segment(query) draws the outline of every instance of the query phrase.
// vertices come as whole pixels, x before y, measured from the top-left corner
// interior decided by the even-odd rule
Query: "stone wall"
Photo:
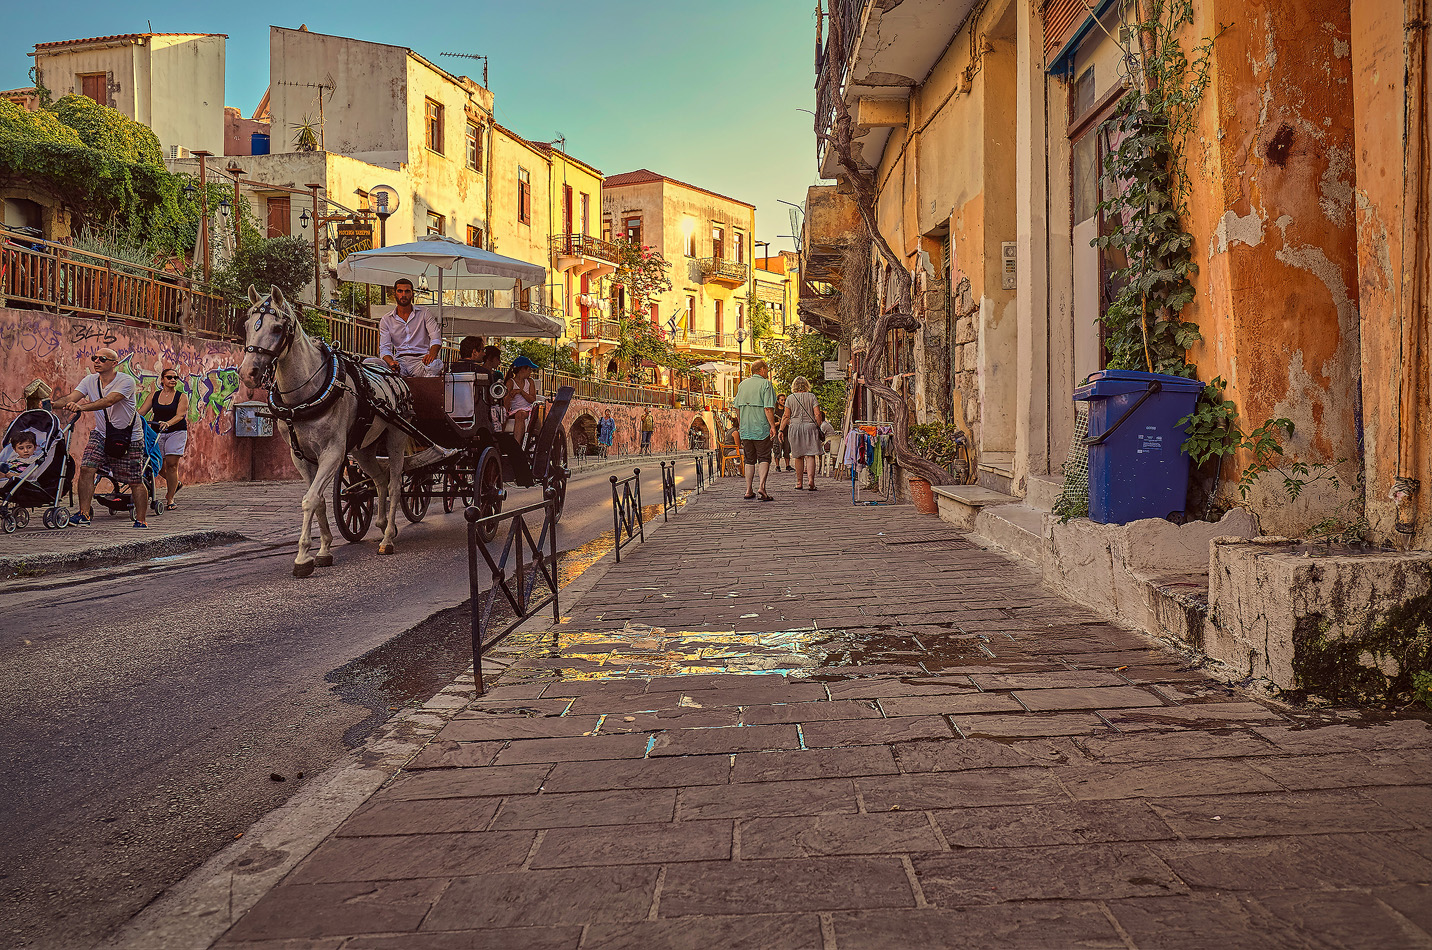
[[[138,379],[141,400],[158,387],[160,371],[176,366],[181,374],[181,385],[190,395],[188,448],[179,473],[186,484],[242,480],[296,478],[286,441],[281,435],[257,440],[233,436],[233,406],[253,397],[251,391],[240,382],[237,369],[243,350],[234,343],[185,337],[172,333],[95,319],[0,307],[0,422],[7,426],[24,404],[23,390],[37,378],[52,387],[57,396],[67,395],[91,369],[89,357],[102,347],[114,348],[120,358],[120,370]],[[87,412],[77,424],[71,452],[78,458],[94,422],[93,414]]]
[[[569,433],[569,451],[575,455],[581,443],[595,443],[596,425],[606,411],[611,411],[616,424],[612,454],[639,452],[640,445],[640,424],[646,407],[605,403],[583,398],[574,398],[563,421]],[[656,427],[653,436],[654,450],[660,451],[673,444],[679,452],[689,449],[688,433],[694,426],[709,433],[716,431],[711,414],[666,407],[651,407]],[[707,436],[707,446],[711,447],[714,440]]]

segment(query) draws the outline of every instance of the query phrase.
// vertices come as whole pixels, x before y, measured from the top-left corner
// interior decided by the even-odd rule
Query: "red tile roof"
[[[35,51],[44,50],[60,47],[119,41],[133,41],[158,36],[217,36],[227,38],[227,34],[209,33],[170,33],[159,32],[155,33],[142,33],[120,34],[68,40],[36,44]]]
[[[665,181],[728,201],[743,205],[754,210],[755,206],[747,202],[727,196],[666,176],[653,172],[648,169],[640,169],[632,172],[623,173],[606,178],[603,184],[603,188]]]

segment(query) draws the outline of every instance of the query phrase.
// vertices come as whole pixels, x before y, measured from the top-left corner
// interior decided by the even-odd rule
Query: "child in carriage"
[[[6,457],[0,464],[0,490],[12,484],[12,479],[22,479],[43,457],[37,453],[37,441],[35,436],[30,430],[24,430],[10,439],[9,446],[12,452],[4,453]]]

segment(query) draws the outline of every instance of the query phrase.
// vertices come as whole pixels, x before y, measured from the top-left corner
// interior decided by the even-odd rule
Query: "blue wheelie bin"
[[[1204,383],[1185,377],[1136,371],[1104,370],[1094,373],[1086,384],[1076,389],[1073,399],[1089,403],[1088,449],[1089,453],[1089,518],[1098,523],[1121,524],[1140,519],[1163,518],[1184,512],[1191,463],[1182,447],[1186,433],[1177,421],[1192,413]]]

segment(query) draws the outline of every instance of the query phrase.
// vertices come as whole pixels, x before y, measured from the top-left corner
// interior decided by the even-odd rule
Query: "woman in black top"
[[[139,410],[139,414],[148,416],[158,435],[158,445],[163,458],[162,475],[168,487],[164,508],[174,510],[174,498],[182,484],[179,480],[177,468],[187,446],[187,415],[190,405],[188,393],[178,390],[179,375],[176,369],[168,368],[161,373],[161,388],[146,398]]]

